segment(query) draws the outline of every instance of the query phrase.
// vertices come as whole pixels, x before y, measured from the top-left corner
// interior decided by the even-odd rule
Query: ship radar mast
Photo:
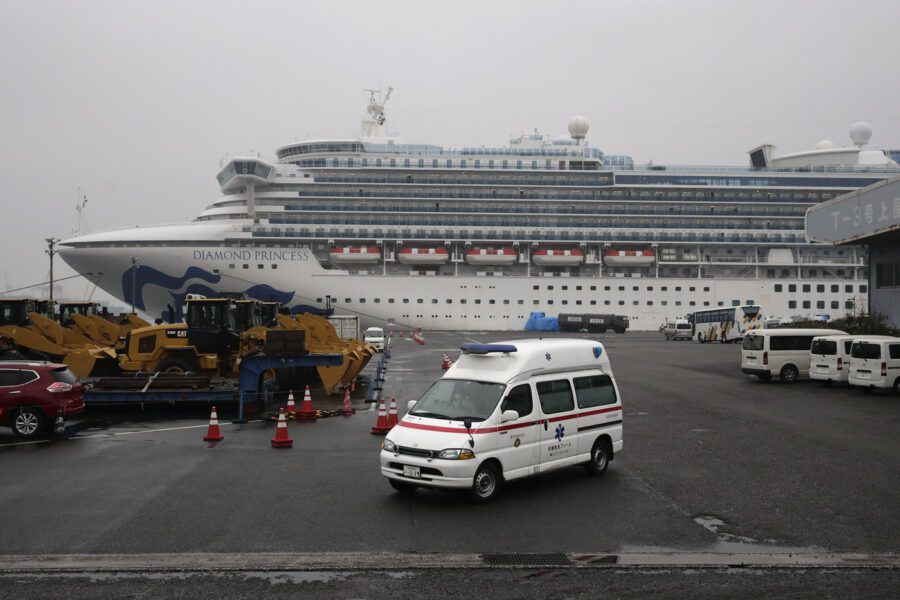
[[[384,108],[394,88],[388,86],[386,93],[381,90],[367,89],[362,90],[370,93],[367,109],[367,116],[361,121],[360,134],[360,138],[367,138],[382,137],[384,133],[382,129],[386,120],[384,113]]]

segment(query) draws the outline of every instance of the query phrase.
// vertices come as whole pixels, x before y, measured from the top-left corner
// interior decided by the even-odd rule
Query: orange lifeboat
[[[608,266],[648,267],[654,264],[656,260],[656,255],[654,251],[650,249],[638,249],[636,250],[607,250],[603,252],[603,262]]]
[[[346,246],[344,247],[331,247],[329,254],[330,260],[335,263],[354,264],[362,264],[375,263],[379,262],[381,255],[380,249],[376,246],[366,246],[362,247],[354,246]]]
[[[581,264],[584,260],[584,255],[583,251],[577,248],[569,249],[560,249],[541,249],[535,250],[532,254],[532,259],[534,264],[542,266],[573,266]]]
[[[397,252],[397,259],[401,264],[416,265],[437,265],[449,262],[449,253],[447,249],[443,247],[432,248],[426,247],[404,247]]]
[[[517,253],[514,248],[506,247],[500,248],[475,248],[467,250],[465,254],[465,259],[468,264],[477,265],[511,265],[516,263],[517,259]]]

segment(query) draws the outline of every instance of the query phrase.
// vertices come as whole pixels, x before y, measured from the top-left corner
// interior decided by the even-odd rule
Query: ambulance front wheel
[[[600,476],[604,474],[608,467],[611,454],[611,449],[609,443],[604,439],[598,439],[594,444],[591,450],[590,460],[584,464],[586,472],[592,476]]]
[[[406,495],[414,493],[418,486],[414,484],[404,482],[393,479],[389,479],[390,485],[398,492],[402,494]]]
[[[473,479],[473,485],[470,489],[470,496],[475,502],[484,503],[491,501],[499,490],[502,481],[499,470],[493,463],[486,463],[480,466]]]

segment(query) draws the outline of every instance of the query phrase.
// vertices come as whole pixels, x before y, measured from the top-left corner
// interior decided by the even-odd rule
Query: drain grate
[[[557,552],[559,553],[486,553],[482,554],[482,559],[486,564],[494,566],[571,566],[571,562],[565,553]]]

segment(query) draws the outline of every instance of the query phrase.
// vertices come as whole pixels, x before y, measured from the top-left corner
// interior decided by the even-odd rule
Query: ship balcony
[[[368,240],[376,239],[393,240],[485,241],[522,242],[615,243],[653,243],[751,245],[809,245],[803,232],[773,232],[759,233],[735,230],[723,231],[664,231],[648,229],[644,231],[619,228],[600,229],[588,228],[557,231],[539,230],[515,230],[492,233],[472,228],[452,230],[431,228],[425,229],[410,228],[402,229],[381,228],[378,234],[371,227],[320,227],[295,225],[286,227],[270,226],[243,227],[241,231],[262,238],[312,238]]]

